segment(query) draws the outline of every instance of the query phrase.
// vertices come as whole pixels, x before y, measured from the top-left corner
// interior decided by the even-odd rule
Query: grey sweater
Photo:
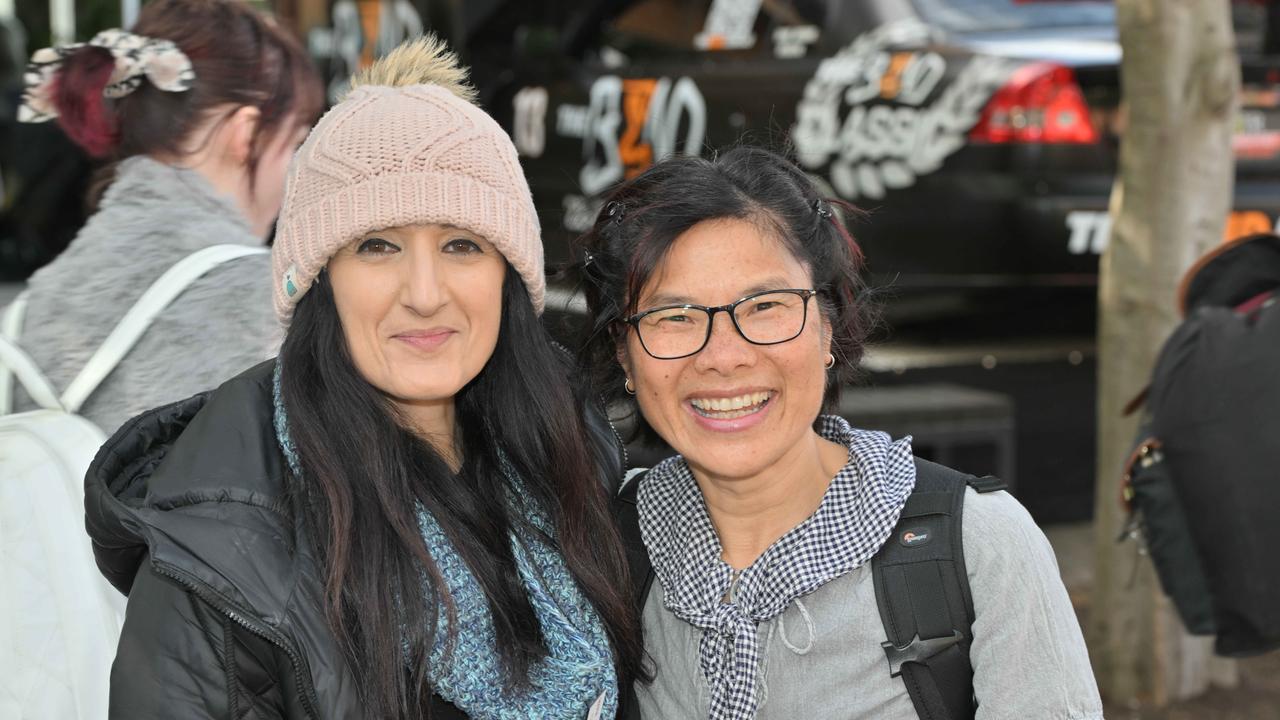
[[[240,211],[196,172],[166,165],[142,156],[123,161],[97,212],[60,256],[29,278],[30,303],[19,341],[60,392],[70,383],[130,307],[165,270],[194,251],[216,244],[262,245],[262,239],[254,236]],[[190,285],[157,319],[135,347],[89,398],[80,412],[109,435],[128,419],[147,409],[209,389],[276,352],[281,338],[272,308],[270,258],[260,254],[222,264]],[[15,395],[15,411],[35,407],[20,388]]]
[[[978,720],[1103,720],[1103,710],[1084,641],[1050,544],[1023,507],[1006,492],[981,493],[966,491],[962,531],[965,561],[974,603],[973,643],[970,650]],[[791,604],[781,615],[757,626],[762,653],[760,699],[756,720],[795,720],[803,717],[830,720],[918,720],[902,677],[891,677],[881,644],[887,637],[877,604],[870,565],[862,565]],[[702,720],[708,717],[710,691],[698,661],[701,632],[665,609],[661,582],[654,582],[642,613],[645,645],[657,668],[653,685],[636,684],[642,716],[672,720]]]

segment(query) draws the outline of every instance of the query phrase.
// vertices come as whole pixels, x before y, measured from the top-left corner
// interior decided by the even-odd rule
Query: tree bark
[[[1134,542],[1116,543],[1126,519],[1120,503],[1121,470],[1136,432],[1137,417],[1121,417],[1122,406],[1145,387],[1159,349],[1179,320],[1175,299],[1177,283],[1194,260],[1221,240],[1233,193],[1234,163],[1231,145],[1240,80],[1228,0],[1116,0],[1122,56],[1121,70],[1122,112],[1127,114],[1117,179],[1111,197],[1112,239],[1101,261],[1099,296],[1098,428],[1096,524],[1096,581],[1088,628],[1091,654],[1103,695],[1121,705],[1161,705],[1200,693],[1213,684],[1235,684],[1235,663],[1212,657],[1210,639],[1187,636],[1160,588],[1152,566]]]

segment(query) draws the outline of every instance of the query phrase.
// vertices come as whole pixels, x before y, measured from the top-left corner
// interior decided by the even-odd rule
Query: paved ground
[[[1280,652],[1273,652],[1267,655],[1240,661],[1240,686],[1230,690],[1216,689],[1192,700],[1180,702],[1159,710],[1123,707],[1115,704],[1106,705],[1106,720],[1280,720]],[[1092,584],[1093,526],[1089,523],[1050,525],[1044,530],[1056,552],[1065,584],[1078,610],[1087,610]]]

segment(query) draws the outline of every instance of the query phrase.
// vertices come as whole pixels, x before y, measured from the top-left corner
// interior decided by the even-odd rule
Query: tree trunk
[[[1145,387],[1159,349],[1179,320],[1175,304],[1176,285],[1195,259],[1221,241],[1233,194],[1234,164],[1231,145],[1240,79],[1228,0],[1116,0],[1122,56],[1121,70],[1122,112],[1128,117],[1120,150],[1119,174],[1111,196],[1112,239],[1101,261],[1099,296],[1098,426],[1096,525],[1096,581],[1088,628],[1091,654],[1102,692],[1110,701],[1124,705],[1160,705],[1197,694],[1214,684],[1235,684],[1235,663],[1212,657],[1210,639],[1187,636],[1160,588],[1152,566],[1134,542],[1116,543],[1126,518],[1119,502],[1121,470],[1136,431],[1137,417],[1121,417],[1122,406]]]

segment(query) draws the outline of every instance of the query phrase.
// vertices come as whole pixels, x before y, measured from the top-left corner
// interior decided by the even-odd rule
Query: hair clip
[[[609,218],[612,218],[615,223],[621,223],[625,215],[626,207],[622,202],[616,201],[611,201],[606,206],[606,213]]]
[[[824,200],[820,198],[814,201],[814,210],[822,217],[826,219],[831,219],[834,215],[828,204],[823,201]]]
[[[104,98],[115,100],[128,95],[140,87],[145,79],[158,89],[167,92],[185,92],[194,85],[195,75],[190,59],[170,40],[149,38],[118,29],[109,29],[99,33],[88,42],[41,49],[33,54],[24,76],[24,93],[17,114],[18,122],[37,123],[52,120],[59,115],[52,98],[56,80],[65,59],[86,46],[108,50],[114,61],[113,69],[102,91]]]
[[[594,255],[589,252],[584,252],[583,266],[587,267],[591,266],[594,261]]]

